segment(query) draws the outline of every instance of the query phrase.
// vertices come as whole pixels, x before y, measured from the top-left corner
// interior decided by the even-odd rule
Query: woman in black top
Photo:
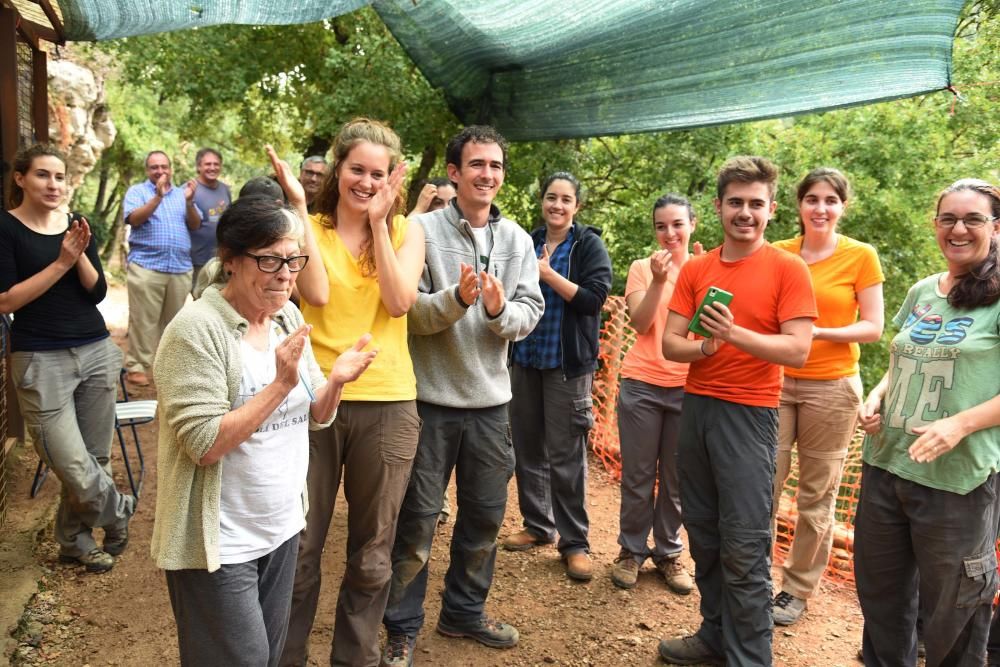
[[[109,461],[113,434],[117,379],[123,354],[111,340],[97,305],[105,296],[107,288],[95,242],[86,219],[59,211],[65,197],[65,161],[58,150],[39,144],[22,151],[15,159],[11,210],[0,213],[0,312],[15,314],[11,333],[12,375],[27,430],[40,457],[62,481],[62,495],[54,532],[60,547],[60,561],[83,564],[91,573],[109,571],[128,542],[128,519],[134,511],[135,497],[119,494],[111,477]],[[98,547],[91,530],[104,527],[103,549]]]

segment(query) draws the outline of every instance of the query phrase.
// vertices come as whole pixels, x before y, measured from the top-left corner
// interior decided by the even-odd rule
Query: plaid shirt
[[[562,366],[561,343],[561,326],[566,302],[554,289],[541,280],[540,287],[546,305],[541,319],[533,331],[514,347],[513,361],[521,366],[543,370],[558,368]],[[554,254],[550,255],[550,267],[564,277],[568,277],[570,261],[570,254],[573,243],[573,233],[572,228],[566,238],[556,249]],[[543,256],[544,236],[541,242],[535,248],[537,256]]]
[[[172,274],[184,273],[192,270],[190,234],[186,225],[186,203],[183,188],[175,186],[169,190],[148,220],[130,231],[128,260],[148,270]],[[124,200],[124,215],[126,219],[135,210],[149,202],[156,195],[156,187],[150,180],[129,187]]]

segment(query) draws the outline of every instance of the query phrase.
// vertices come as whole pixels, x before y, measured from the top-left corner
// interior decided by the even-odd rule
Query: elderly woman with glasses
[[[199,300],[187,305],[166,329],[155,362],[161,413],[159,433],[157,506],[151,549],[156,565],[164,569],[178,631],[181,665],[277,665],[284,644],[291,600],[299,533],[305,525],[306,497],[305,488],[309,456],[308,431],[331,423],[345,384],[358,378],[376,355],[362,350],[370,337],[366,336],[339,357],[325,380],[309,346],[309,328],[289,298],[300,272],[306,280],[323,279],[322,267],[308,275],[309,256],[303,253],[303,218],[270,197],[240,197],[222,216],[216,229],[221,270]],[[304,215],[304,195],[286,165],[273,158],[290,201]]]
[[[864,619],[863,656],[866,665],[916,665],[916,625],[919,600],[928,665],[983,665],[997,579],[996,539],[1000,504],[1000,372],[1000,277],[996,237],[1000,230],[1000,189],[983,181],[963,178],[945,189],[938,198],[934,230],[947,270],[920,280],[912,287],[893,321],[899,331],[890,344],[889,370],[860,408],[859,421],[868,434],[863,447],[863,474],[855,530],[855,576]]]

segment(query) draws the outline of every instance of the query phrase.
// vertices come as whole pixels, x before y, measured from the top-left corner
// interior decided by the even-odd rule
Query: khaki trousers
[[[777,464],[774,488],[773,516],[777,513],[780,496],[790,470],[793,446],[797,446],[799,469],[797,504],[798,513],[791,550],[782,568],[783,574],[781,590],[801,599],[807,599],[814,593],[829,559],[833,538],[833,522],[836,500],[848,447],[854,433],[858,407],[861,401],[862,385],[858,375],[831,380],[808,380],[785,377],[779,408],[779,426]],[[772,534],[777,526],[772,515]]]
[[[305,665],[308,644],[320,596],[322,559],[341,481],[348,506],[347,535],[337,535],[330,546],[339,553],[346,552],[346,566],[340,585],[329,665],[336,667],[376,667],[379,663],[379,625],[386,605],[392,573],[391,553],[399,512],[408,484],[421,428],[415,400],[377,402],[341,401],[336,419],[329,428],[310,432],[310,458],[307,482],[309,509],[299,545],[287,637],[279,665]]]
[[[165,273],[146,269],[130,261],[127,271],[128,302],[129,308],[129,346],[126,358],[126,367],[129,372],[148,373],[152,368],[155,353],[161,336],[166,326],[183,306],[191,289],[192,271],[176,274]]]

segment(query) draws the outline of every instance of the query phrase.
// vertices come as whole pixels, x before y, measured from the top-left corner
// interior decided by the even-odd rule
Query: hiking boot
[[[589,555],[585,552],[579,552],[567,555],[562,558],[566,568],[566,573],[569,578],[578,581],[590,581],[593,576],[593,565]]]
[[[122,554],[125,550],[127,546],[129,538],[129,518],[125,518],[116,523],[115,527],[106,527],[102,549],[106,553],[116,557]]]
[[[72,556],[64,554],[60,554],[58,558],[60,563],[85,565],[86,571],[93,573],[101,573],[109,571],[113,568],[115,562],[113,556],[96,547],[85,555],[77,556]]]
[[[668,664],[681,665],[696,665],[700,664],[717,665],[726,665],[725,657],[716,653],[695,635],[688,636],[662,640],[659,644],[658,651],[662,660]]]
[[[412,667],[413,663],[413,654],[416,642],[416,637],[410,637],[404,634],[389,635],[381,658],[380,667]]]
[[[501,542],[502,546],[505,550],[512,551],[525,551],[540,546],[552,544],[552,541],[547,540],[535,537],[533,534],[526,530],[522,530],[510,535]]]
[[[129,539],[128,527],[126,522],[125,527],[120,529],[106,529],[102,548],[105,553],[115,557],[120,556],[126,549]]]
[[[611,573],[612,582],[618,587],[624,589],[631,589],[636,586],[640,565],[635,559],[632,553],[627,550],[622,549],[614,562],[614,566]]]
[[[794,624],[807,609],[807,604],[806,600],[796,597],[786,592],[782,591],[774,598],[772,612],[773,620],[776,625],[787,626]]]
[[[675,593],[682,595],[686,595],[690,594],[694,587],[693,579],[681,564],[679,557],[665,558],[656,564],[656,569],[664,578],[666,585]]]
[[[518,630],[510,625],[484,616],[473,625],[469,627],[463,627],[453,626],[444,621],[439,619],[436,630],[440,634],[447,637],[460,638],[471,638],[486,646],[493,648],[510,648],[517,645],[519,638]]]

